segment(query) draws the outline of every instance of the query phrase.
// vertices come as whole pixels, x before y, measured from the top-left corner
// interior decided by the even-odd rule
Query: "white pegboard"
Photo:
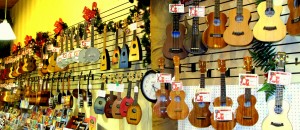
[[[290,85],[285,87],[284,91],[284,95],[283,99],[289,102],[290,106],[290,110],[288,114],[288,117],[291,122],[294,129],[299,128],[300,128],[300,112],[297,112],[297,110],[300,110],[300,95],[299,97],[300,91],[300,84],[292,84]],[[255,106],[259,114],[259,119],[257,123],[253,126],[242,126],[237,123],[234,129],[235,130],[257,130],[261,129],[261,125],[264,118],[268,115],[267,104],[265,101],[265,96],[264,92],[257,92],[258,88],[255,88],[251,90],[251,94],[255,96],[257,100],[257,102]],[[227,97],[230,97],[233,101],[232,111],[235,112],[236,109],[238,105],[237,101],[237,97],[242,94],[244,93],[244,89],[241,88],[237,85],[227,85],[226,88],[226,93]],[[185,102],[186,102],[188,106],[190,111],[192,110],[193,106],[191,101],[193,97],[194,91],[200,86],[186,86],[185,85],[184,90],[186,94]],[[209,108],[211,112],[212,110],[213,112],[213,105],[212,103],[214,99],[215,98],[220,96],[220,85],[210,85],[205,87],[211,89],[211,103]],[[198,130],[199,128],[192,126],[189,121],[187,117],[186,119],[178,121],[178,130]],[[209,126],[208,128],[203,128],[203,130],[213,130],[213,126]],[[274,98],[274,96],[270,98]]]

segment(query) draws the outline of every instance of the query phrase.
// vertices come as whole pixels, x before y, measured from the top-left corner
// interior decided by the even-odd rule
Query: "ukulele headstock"
[[[136,23],[139,19],[138,14],[136,13],[134,13],[134,19]]]
[[[137,81],[140,81],[142,77],[143,76],[141,72],[137,71],[139,72],[136,72],[135,77]]]
[[[164,57],[160,57],[158,60],[159,63],[159,67],[161,70],[164,69],[165,61]]]
[[[226,65],[225,60],[218,59],[218,70],[223,73],[227,72],[226,71]]]
[[[201,73],[205,73],[206,71],[206,61],[199,60],[199,65],[200,71]]]
[[[123,77],[124,77],[123,74],[119,73],[115,76],[117,76],[116,79],[117,77],[117,82],[120,83],[122,83]]]
[[[133,72],[129,72],[128,76],[127,77],[128,81],[133,81],[134,77],[134,73]]]
[[[251,71],[252,69],[252,57],[246,56],[243,58],[244,62],[244,67],[246,71]]]
[[[284,68],[284,67],[286,63],[286,58],[288,58],[288,57],[285,52],[277,52],[275,59],[276,64],[278,68]]]
[[[180,57],[178,56],[174,56],[173,59],[175,67],[179,67],[180,61]]]
[[[107,77],[104,73],[101,77],[103,83],[106,83],[107,81]]]

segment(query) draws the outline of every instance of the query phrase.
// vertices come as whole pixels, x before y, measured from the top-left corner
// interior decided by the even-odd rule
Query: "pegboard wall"
[[[299,128],[300,128],[300,119],[299,121],[300,114],[298,111],[300,108],[299,100],[300,100],[299,94],[300,92],[300,84],[292,84],[290,85],[285,87],[283,94],[283,100],[286,100],[290,105],[290,110],[288,114],[288,117],[294,129]],[[234,129],[237,130],[257,130],[261,129],[261,125],[263,120],[268,114],[267,104],[265,101],[265,96],[263,92],[257,92],[258,88],[254,88],[250,91],[252,92],[251,94],[255,96],[257,100],[255,107],[258,112],[259,116],[259,120],[257,122],[254,126],[242,126],[237,123]],[[235,115],[235,111],[238,106],[237,100],[238,96],[244,94],[244,89],[236,85],[227,85],[226,87],[226,91],[227,97],[231,98],[233,102],[232,110],[234,113],[234,117]],[[192,110],[193,106],[191,100],[193,99],[194,91],[200,87],[198,86],[184,86],[184,90],[186,94],[185,102],[186,102],[188,106],[190,111]],[[206,88],[211,90],[211,101],[210,106],[209,108],[212,113],[213,110],[213,102],[215,98],[220,96],[220,86],[218,85],[207,85]],[[186,119],[178,121],[178,130],[198,130],[199,128],[192,126],[189,121],[187,117]],[[202,128],[200,129],[207,130],[211,130],[215,129],[211,126],[207,127],[209,128]],[[274,100],[274,97],[270,98]]]

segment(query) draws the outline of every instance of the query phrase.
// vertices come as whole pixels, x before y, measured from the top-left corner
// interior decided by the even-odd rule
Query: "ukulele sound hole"
[[[177,38],[181,37],[180,36],[180,32],[178,31],[173,31],[172,33],[172,37]]]
[[[125,56],[125,52],[123,52],[122,55]]]
[[[180,102],[181,99],[180,96],[177,96],[174,98],[176,102]]]
[[[296,23],[300,21],[300,17],[296,17],[298,18],[294,18],[292,21],[292,23]]]
[[[112,104],[108,106],[110,107],[111,108],[112,108]]]
[[[127,102],[124,104],[127,106],[131,105]]]
[[[220,26],[220,24],[221,22],[219,18],[214,18],[213,23],[215,26]]]
[[[105,56],[103,56],[102,59],[105,59]]]
[[[102,101],[97,102],[101,105],[102,103]]]
[[[236,21],[238,22],[242,22],[244,18],[242,15],[237,15],[235,18]]]
[[[120,105],[119,104],[115,107],[120,108]]]
[[[248,101],[244,103],[245,108],[246,107],[250,107],[251,106],[251,102],[249,101]]]
[[[137,112],[136,109],[132,109],[132,112],[135,113]]]
[[[276,105],[274,109],[275,113],[279,114],[282,113],[283,110],[282,109],[281,105]]]
[[[136,48],[136,44],[133,44],[133,48]]]
[[[199,102],[198,105],[200,108],[204,108],[205,107],[205,103],[203,102]]]
[[[162,102],[166,102],[166,96],[162,95],[161,94],[160,99]]]
[[[267,8],[265,11],[265,15],[269,17],[273,16],[275,13],[274,9],[272,8]]]
[[[117,57],[118,57],[118,54],[116,52],[114,56]]]

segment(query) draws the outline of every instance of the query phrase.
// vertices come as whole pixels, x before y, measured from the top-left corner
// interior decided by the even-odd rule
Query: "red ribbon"
[[[90,20],[96,16],[97,10],[97,3],[95,2],[93,2],[92,6],[92,10],[85,6],[83,10],[83,17],[86,21],[90,22]]]
[[[54,30],[55,34],[59,35],[60,34],[62,29],[63,29],[63,23],[64,23],[60,17],[59,20],[55,22],[54,26],[56,27]]]
[[[14,53],[18,50],[18,46],[15,44],[13,44],[12,49],[13,54]]]
[[[26,35],[25,40],[24,42],[26,46],[32,41],[32,36],[30,36]]]

